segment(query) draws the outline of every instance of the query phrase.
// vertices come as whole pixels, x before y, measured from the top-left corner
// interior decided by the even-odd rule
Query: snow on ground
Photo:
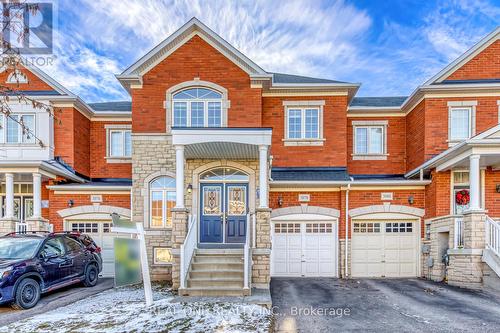
[[[249,304],[216,302],[212,303],[203,302],[185,303],[171,302],[173,295],[168,289],[157,286],[154,289],[154,304],[148,308],[144,302],[144,293],[142,288],[134,287],[126,287],[108,290],[66,306],[0,328],[0,332],[86,332],[170,332],[268,332],[271,321],[271,313],[263,307]]]

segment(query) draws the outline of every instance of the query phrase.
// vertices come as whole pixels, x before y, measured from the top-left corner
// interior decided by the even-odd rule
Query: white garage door
[[[353,221],[353,225],[351,263],[352,277],[413,277],[417,276],[418,240],[417,235],[418,230],[416,221],[394,220],[388,221]]]
[[[336,246],[336,235],[335,224],[330,222],[275,222],[274,226],[272,242],[272,276],[303,276],[307,277],[322,276],[336,276],[336,259],[337,255]]]
[[[103,268],[101,274],[104,277],[114,277],[114,238],[117,234],[111,232],[111,228],[112,224],[111,221],[107,222],[85,221],[72,221],[69,226],[69,230],[87,234],[92,237],[95,242],[101,249],[101,254],[103,261]]]

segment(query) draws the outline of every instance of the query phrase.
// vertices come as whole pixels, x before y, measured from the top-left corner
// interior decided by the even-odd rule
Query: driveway
[[[71,304],[77,301],[114,287],[114,283],[113,279],[105,278],[101,278],[96,286],[88,288],[79,285],[60,289],[42,296],[38,304],[34,308],[27,310],[14,310],[8,305],[0,306],[0,327],[18,321],[67,305]],[[89,303],[89,307],[94,306]]]
[[[500,295],[481,292],[476,292],[452,287],[444,284],[418,279],[374,279],[346,280],[323,278],[273,278],[271,282],[271,292],[275,316],[275,332],[324,332],[357,330],[362,331],[409,332],[417,331],[438,332],[490,332],[500,332]]]

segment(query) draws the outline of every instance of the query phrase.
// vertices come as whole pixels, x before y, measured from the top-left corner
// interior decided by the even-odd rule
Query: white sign
[[[391,192],[385,192],[381,193],[381,200],[393,200],[393,193]]]
[[[298,200],[300,201],[298,202],[309,202],[310,200],[310,194],[299,194]]]
[[[91,195],[90,197],[90,201],[93,203],[102,203],[103,199],[102,200],[102,195]]]

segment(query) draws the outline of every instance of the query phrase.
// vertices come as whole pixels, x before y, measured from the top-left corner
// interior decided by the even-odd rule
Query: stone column
[[[259,206],[261,208],[268,208],[268,169],[267,165],[268,165],[267,161],[268,153],[268,146],[262,144],[259,148]]]
[[[252,284],[253,288],[270,289],[270,264],[271,242],[271,225],[270,223],[271,209],[267,208],[258,208],[256,211],[256,247],[252,252],[253,265],[252,266]]]
[[[184,201],[184,162],[185,164],[184,155],[184,146],[180,145],[175,147],[176,155],[176,208],[185,208]]]
[[[180,248],[184,241],[187,233],[188,221],[188,210],[184,208],[172,208],[172,253],[173,257],[172,274],[172,287],[174,290],[178,290],[180,285]]]
[[[470,188],[470,210],[475,211],[480,210],[480,155],[471,155],[469,160],[470,164],[469,172]]]

